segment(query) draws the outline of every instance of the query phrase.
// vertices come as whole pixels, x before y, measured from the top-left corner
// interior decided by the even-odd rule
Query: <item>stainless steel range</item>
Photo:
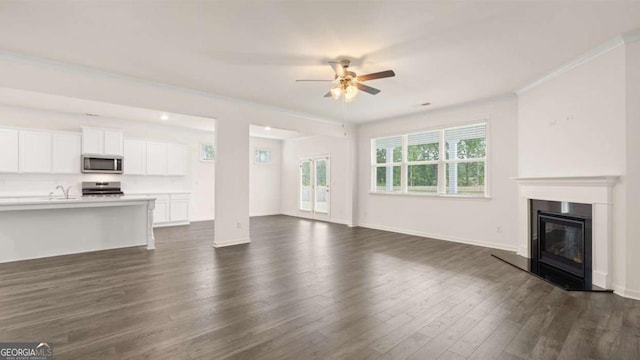
[[[83,196],[104,197],[115,197],[124,195],[121,189],[121,182],[82,182],[82,192]]]

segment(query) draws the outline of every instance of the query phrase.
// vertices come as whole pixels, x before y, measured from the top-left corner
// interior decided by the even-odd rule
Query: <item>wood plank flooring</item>
[[[0,341],[47,341],[53,344],[57,359],[483,359],[640,359],[640,302],[610,294],[565,292],[491,257],[489,249],[369,229],[356,228],[283,216],[271,216],[251,219],[252,244],[214,250],[212,221],[156,230],[157,250],[149,252],[140,247],[0,264]]]

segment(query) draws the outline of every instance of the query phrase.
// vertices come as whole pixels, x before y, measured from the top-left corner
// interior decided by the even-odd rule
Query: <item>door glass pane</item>
[[[467,163],[453,163],[447,164],[446,176],[447,180],[446,187],[447,194],[474,195],[485,195],[485,162],[469,162]]]
[[[310,211],[311,209],[311,165],[310,161],[302,161],[300,168],[300,210]]]
[[[437,185],[438,179],[438,164],[432,164],[430,165],[408,165],[408,186],[407,188],[408,192],[419,193],[437,193],[438,189]]]
[[[320,159],[315,161],[315,204],[315,212],[328,213],[328,187],[327,160],[324,159]]]

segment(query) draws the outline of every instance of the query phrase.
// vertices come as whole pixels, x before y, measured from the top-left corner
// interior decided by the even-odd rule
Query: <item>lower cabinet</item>
[[[190,196],[191,195],[182,193],[180,194],[148,194],[148,196],[156,199],[154,213],[154,227],[180,225],[188,224],[190,222],[189,218]]]

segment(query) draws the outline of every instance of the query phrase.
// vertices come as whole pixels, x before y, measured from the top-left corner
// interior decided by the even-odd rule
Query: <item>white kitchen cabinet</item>
[[[114,130],[104,129],[104,155],[112,155],[123,156],[123,132],[119,130]]]
[[[146,175],[166,175],[167,171],[167,147],[166,143],[149,141],[146,144],[147,153],[146,170]]]
[[[20,172],[25,173],[50,173],[52,170],[52,136],[50,132],[23,130],[19,130],[19,164]]]
[[[187,194],[172,194],[170,197],[170,222],[189,222],[189,212],[190,196]]]
[[[81,134],[77,133],[69,133],[55,132],[52,136],[52,172],[58,174],[75,174],[80,173],[81,163]]]
[[[0,129],[0,172],[5,173],[17,173],[19,169],[18,140],[18,130],[12,129]]]
[[[146,146],[147,144],[145,140],[127,138],[124,141],[124,175],[145,175],[146,173],[147,150]]]
[[[100,155],[104,154],[104,130],[99,128],[82,128],[82,154],[93,154]]]
[[[187,154],[188,150],[187,146],[179,144],[167,143],[167,175],[182,176],[186,174]]]
[[[84,127],[82,130],[82,154],[110,155],[123,156],[123,134],[121,130],[89,127]]]
[[[156,198],[154,212],[153,217],[153,221],[154,225],[166,223],[170,221],[170,199],[169,195],[150,195],[150,197]]]

